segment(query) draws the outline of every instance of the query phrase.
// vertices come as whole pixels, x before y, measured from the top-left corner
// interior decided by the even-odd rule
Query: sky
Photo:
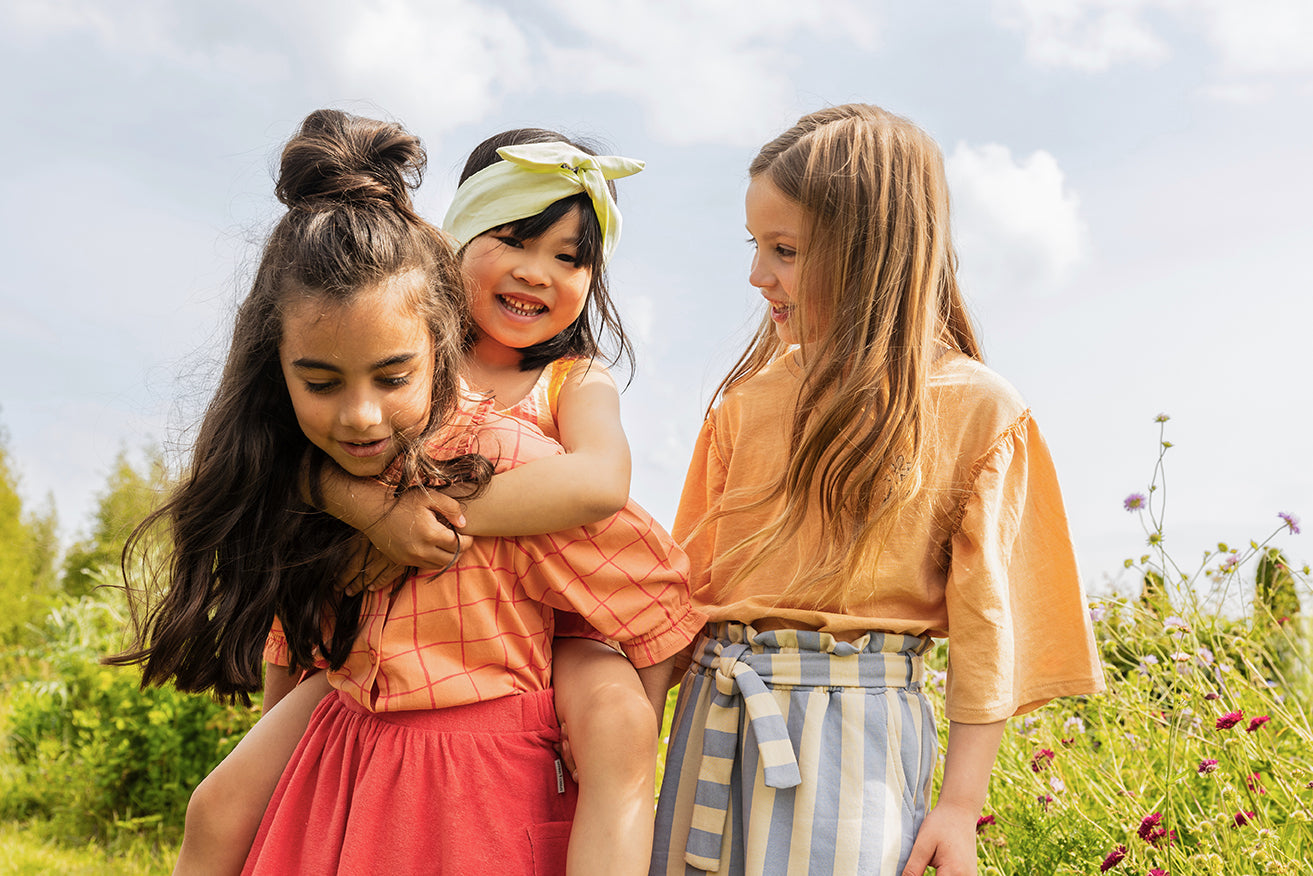
[[[916,121],[942,145],[948,170],[961,278],[991,366],[1016,386],[1033,410],[1058,465],[1082,573],[1092,593],[1128,587],[1121,561],[1145,552],[1145,531],[1122,499],[1147,487],[1160,450],[1157,415],[1166,412],[1166,545],[1187,566],[1219,541],[1261,540],[1282,526],[1278,511],[1313,518],[1313,422],[1307,349],[1313,311],[1307,268],[1313,242],[1313,4],[1298,0],[948,0],[931,5],[882,0],[643,2],[639,0],[238,0],[216,5],[152,0],[0,0],[0,79],[8,131],[0,150],[0,427],[28,509],[54,504],[66,540],[83,535],[116,457],[157,443],[179,461],[216,379],[236,303],[247,290],[261,241],[278,214],[272,192],[278,150],[308,112],[326,106],[399,121],[426,142],[430,166],[417,203],[434,222],[442,217],[467,152],[488,135],[519,126],[549,127],[648,162],[644,171],[619,183],[625,235],[611,268],[611,287],[637,347],[638,368],[621,401],[635,462],[631,494],[669,526],[703,410],[765,306],[746,280],[750,258],[742,217],[747,165],[758,148],[812,109],[869,101]],[[1301,564],[1313,551],[1284,530],[1277,540]]]

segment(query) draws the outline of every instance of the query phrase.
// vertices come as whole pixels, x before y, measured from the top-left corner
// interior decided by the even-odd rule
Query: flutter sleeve
[[[990,723],[1029,711],[1056,697],[1094,693],[1103,690],[1103,673],[1094,640],[1088,606],[1080,584],[1067,520],[1051,455],[1028,410],[1014,422],[976,463],[951,544],[951,562],[945,591],[949,626],[949,664],[946,697],[946,717],[960,723]]]
[[[727,470],[718,448],[714,415],[705,420],[697,439],[681,495],[673,527],[673,534],[688,555],[690,563],[690,590],[697,593],[709,586],[717,523],[706,519],[709,512],[718,507],[725,488]]]

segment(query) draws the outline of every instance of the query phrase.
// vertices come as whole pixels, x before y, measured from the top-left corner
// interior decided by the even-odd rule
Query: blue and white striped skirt
[[[897,876],[905,863],[927,807],[938,747],[932,711],[921,690],[929,639],[871,631],[850,644],[821,632],[794,630],[758,632],[748,625],[731,622],[711,625],[696,644],[695,661],[682,681],[657,812],[651,876],[697,874],[872,874]]]

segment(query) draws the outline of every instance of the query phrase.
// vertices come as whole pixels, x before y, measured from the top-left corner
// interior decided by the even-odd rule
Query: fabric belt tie
[[[778,789],[795,787],[801,783],[801,776],[783,716],[761,677],[745,657],[752,657],[748,644],[714,644],[714,681],[716,689],[707,718],[690,834],[686,850],[686,862],[705,871],[719,870],[722,839],[729,807],[731,774],[737,753],[741,708],[746,709],[748,721],[758,742],[766,786]]]

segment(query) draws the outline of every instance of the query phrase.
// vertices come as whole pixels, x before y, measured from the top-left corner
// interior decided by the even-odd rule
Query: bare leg
[[[654,779],[658,730],[653,707],[630,661],[604,644],[590,639],[566,638],[554,640],[553,670],[556,706],[576,762],[579,793],[566,864],[569,876],[603,873],[619,876],[647,874],[650,861],[654,811]]]
[[[173,872],[176,876],[240,874],[265,811],[283,771],[304,734],[316,705],[331,691],[325,672],[316,673],[292,689],[263,715],[228,756],[196,787],[188,803],[182,846]]]

